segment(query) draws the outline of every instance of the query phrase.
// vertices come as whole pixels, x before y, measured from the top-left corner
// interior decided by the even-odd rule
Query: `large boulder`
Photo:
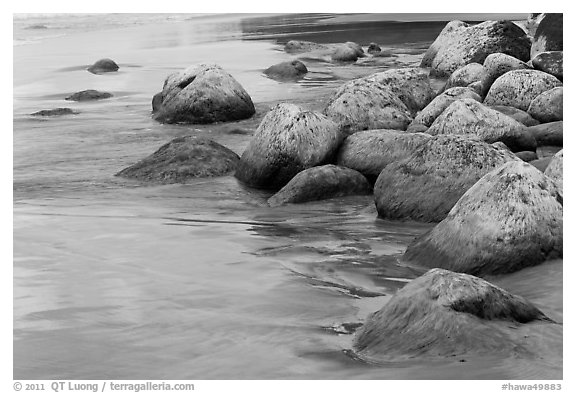
[[[558,121],[554,122],[546,123],[529,127],[526,129],[535,137],[538,146],[563,146],[563,121]]]
[[[366,178],[360,173],[352,169],[337,166],[329,164],[321,166],[309,168],[300,172],[295,176],[279,191],[268,200],[269,206],[278,206],[290,203],[300,203],[346,196],[353,195],[366,195],[371,193],[371,187]]]
[[[559,187],[561,192],[563,192],[563,150],[561,150],[554,155],[549,164],[544,172],[544,174],[551,178],[557,183]]]
[[[116,176],[163,184],[174,183],[184,183],[191,179],[201,177],[210,177],[226,175],[234,171],[239,161],[238,155],[229,149],[209,139],[191,136],[177,137],[159,148],[156,152],[133,165],[117,173]]]
[[[346,138],[340,147],[337,157],[337,161],[338,165],[350,168],[360,172],[369,179],[375,180],[385,166],[389,164],[403,159],[410,155],[423,143],[432,137],[427,134],[419,133],[410,133],[394,130],[369,130],[355,133]]]
[[[94,74],[99,74],[109,72],[114,72],[118,71],[119,67],[113,60],[106,58],[105,59],[101,59],[96,62],[87,69],[90,72]]]
[[[484,101],[484,105],[503,105],[512,106],[522,110],[527,111],[532,100],[542,93],[555,87],[563,86],[561,82],[553,76],[538,70],[515,70],[506,73],[497,79],[492,85]]]
[[[454,102],[440,114],[426,132],[431,135],[449,134],[474,135],[488,143],[500,141],[507,145],[514,152],[519,151],[536,150],[536,142],[533,136],[526,131],[526,127],[512,118],[490,108],[472,99],[461,99]]]
[[[531,102],[527,112],[533,117],[538,120],[545,123],[550,122],[563,120],[563,87],[556,87],[540,94]]]
[[[380,218],[436,222],[443,220],[462,195],[485,174],[509,161],[518,160],[509,150],[500,149],[479,140],[457,135],[439,135],[424,142],[405,159],[388,165],[382,170],[375,184],[374,190],[375,204]]]
[[[292,60],[276,64],[266,69],[263,73],[268,76],[275,79],[291,79],[298,78],[306,74],[308,70],[304,63],[298,60]]]
[[[545,72],[554,76],[561,81],[563,80],[563,51],[549,51],[547,52],[542,52],[535,56],[532,60],[532,64],[535,69]]]
[[[540,124],[538,120],[535,119],[526,112],[517,108],[509,106],[501,105],[493,105],[495,106],[490,106],[490,108],[508,116],[521,123],[528,127]]]
[[[516,58],[512,56],[502,53],[494,53],[487,56],[483,64],[489,76],[488,80],[490,85],[498,78],[508,72],[515,70],[530,69],[527,63]]]
[[[469,98],[481,102],[482,99],[478,93],[467,87],[454,87],[446,90],[437,96],[425,107],[418,113],[406,130],[410,132],[418,132],[415,130],[421,130],[421,126],[430,127],[436,118],[451,104],[458,99]]]
[[[457,69],[467,64],[474,62],[482,64],[489,54],[498,52],[508,54],[525,62],[530,59],[530,39],[522,29],[511,21],[488,21],[475,25],[470,25],[457,21],[453,21],[448,24],[428,50],[420,65],[424,67],[431,67],[431,75],[440,76],[448,76]]]
[[[539,53],[547,51],[563,51],[563,14],[556,14],[552,13],[550,14],[545,14],[537,28],[534,36],[534,40],[531,46],[530,57],[533,58]]]
[[[480,96],[484,96],[487,92],[491,83],[490,76],[487,69],[483,65],[476,63],[469,63],[453,72],[448,79],[444,87],[445,90],[455,87],[466,87],[478,81],[479,92],[474,89]]]
[[[287,183],[299,172],[305,169],[327,163],[333,159],[342,140],[343,135],[336,124],[325,116],[319,113],[304,110],[293,104],[279,104],[270,111],[263,119],[242,156],[235,175],[239,180],[253,187],[267,189],[279,189]]]
[[[480,276],[490,274],[500,274],[513,272],[525,267],[539,264],[548,259],[561,258],[563,253],[563,200],[561,191],[555,182],[531,165],[519,160],[513,160],[494,170],[484,176],[462,196],[445,219],[438,224],[430,231],[419,238],[407,248],[402,260],[429,267],[438,267]]]
[[[202,64],[202,65],[190,67],[183,71],[175,73],[166,78],[161,95],[161,104],[155,95],[157,109],[153,115],[156,120],[165,123],[182,123],[203,124],[224,121],[234,121],[249,118],[255,113],[255,108],[249,95],[236,80],[219,66]]]
[[[113,97],[112,93],[98,91],[96,90],[90,89],[75,93],[65,98],[65,100],[72,101],[91,101],[105,99]]]
[[[358,59],[359,55],[357,50],[351,46],[345,44],[343,45],[338,45],[334,50],[331,56],[332,61],[343,62],[354,62]]]
[[[427,357],[451,357],[472,354],[492,355],[503,352],[517,354],[519,348],[523,346],[525,337],[515,335],[509,325],[526,324],[534,321],[553,322],[529,301],[521,297],[508,292],[480,278],[466,274],[456,273],[441,269],[433,269],[405,285],[378,311],[370,316],[361,328],[356,332],[353,347],[358,357],[368,362],[391,361]]]

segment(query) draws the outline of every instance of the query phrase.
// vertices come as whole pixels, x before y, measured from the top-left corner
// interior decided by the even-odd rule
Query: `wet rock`
[[[507,145],[513,152],[526,150],[533,151],[536,149],[536,142],[533,136],[527,131],[525,126],[510,117],[491,109],[472,99],[465,98],[454,102],[439,115],[427,131],[430,135],[450,134],[471,135],[475,135],[482,140],[488,143],[500,141]]]
[[[356,53],[358,57],[364,57],[365,55],[364,51],[362,47],[362,46],[355,42],[348,41],[343,45],[346,45],[352,48]]]
[[[416,149],[406,159],[392,163],[383,168],[374,186],[374,196],[379,217],[396,220],[413,220],[427,222],[437,222],[443,220],[463,194],[487,173],[509,161],[518,159],[508,150],[502,150],[479,140],[457,135],[440,135],[429,139]]]
[[[42,110],[31,114],[31,116],[59,116],[76,114],[80,113],[68,108],[56,108],[54,109],[46,110]]]
[[[353,195],[366,195],[371,193],[371,187],[367,180],[361,173],[351,169],[337,166],[331,164],[310,168],[302,171],[295,175],[280,191],[267,200],[270,206],[278,206],[290,203],[300,203],[346,196]]]
[[[530,48],[531,43],[529,38],[521,28],[509,21],[488,21],[475,25],[471,25],[458,21],[453,21],[448,24],[425,54],[421,64],[424,67],[431,67],[431,76],[448,76],[460,67],[473,62],[482,63],[489,54],[498,52],[508,54],[523,61],[529,60]]]
[[[99,74],[109,72],[114,72],[118,71],[119,67],[113,60],[106,58],[104,59],[100,59],[87,69],[90,72],[94,74]]]
[[[284,50],[289,53],[301,53],[313,51],[318,50],[326,50],[330,48],[328,46],[312,42],[306,41],[291,40],[285,44]]]
[[[513,336],[511,326],[538,321],[553,322],[529,301],[521,297],[510,293],[482,279],[466,274],[456,273],[441,269],[433,269],[409,283],[401,289],[377,312],[369,316],[364,326],[357,331],[353,346],[359,358],[372,362],[400,360],[427,357],[450,357],[468,354],[477,354],[493,355],[501,352],[518,353],[523,343],[520,339]]]
[[[491,85],[495,80],[509,71],[527,69],[531,69],[525,62],[518,59],[512,56],[502,53],[492,53],[486,57],[483,64],[489,76],[488,79],[488,84]]]
[[[368,48],[367,51],[370,54],[378,53],[381,52],[381,49],[379,45],[375,43],[370,43]]]
[[[527,111],[532,100],[542,93],[555,87],[563,86],[561,82],[553,76],[538,70],[515,70],[507,73],[498,78],[492,85],[484,101],[484,105],[503,105],[515,107],[522,110]]]
[[[102,92],[95,90],[85,90],[73,94],[65,98],[65,100],[72,101],[84,101],[99,100],[109,98],[114,96],[110,93],[106,92]]]
[[[535,56],[532,60],[533,67],[538,70],[545,72],[554,76],[561,81],[563,80],[563,51],[550,51],[548,52],[542,52]]]
[[[476,63],[470,63],[452,72],[444,87],[444,91],[454,87],[465,87],[477,82],[478,84],[478,90],[474,89],[480,96],[484,96],[487,92],[491,83],[489,74],[487,70],[483,65]]]
[[[557,87],[542,93],[532,100],[528,109],[529,114],[536,119],[544,123],[563,120],[563,87]]]
[[[563,253],[563,199],[560,190],[554,181],[531,165],[515,159],[485,175],[461,197],[445,219],[438,224],[430,231],[409,245],[403,258],[406,261],[429,267],[438,267],[479,276],[508,273],[541,263],[548,259],[561,258]]]
[[[552,51],[563,51],[563,14],[546,13],[537,28],[534,36],[534,40],[531,46],[530,57],[533,58],[541,52]]]
[[[162,92],[159,92],[153,96],[152,103],[152,111],[153,113],[158,111],[162,106],[162,101],[163,103],[164,96]]]
[[[336,124],[325,116],[319,113],[304,110],[292,104],[279,104],[270,111],[263,119],[242,156],[235,175],[240,181],[257,188],[272,189],[278,189],[284,186],[299,172],[308,168],[328,163],[333,159],[342,140],[343,135]]]
[[[467,98],[473,99],[481,103],[482,98],[474,91],[467,87],[452,87],[454,88],[447,89],[436,97],[424,108],[416,116],[407,129],[410,132],[420,132],[421,128],[417,128],[422,124],[426,127],[430,127],[436,118],[451,104],[458,99]]]
[[[135,164],[117,173],[116,176],[163,184],[176,183],[184,183],[191,179],[201,177],[210,177],[226,175],[234,171],[240,158],[231,150],[211,140],[205,138],[189,136],[176,138],[164,145],[154,153]]]
[[[338,151],[337,160],[338,165],[350,168],[360,172],[369,179],[375,180],[385,166],[389,164],[405,158],[410,155],[423,143],[432,137],[426,134],[416,133],[416,134],[393,130],[370,130],[355,133],[346,138]]]
[[[514,107],[501,105],[493,105],[495,106],[490,106],[490,108],[508,116],[521,123],[528,127],[540,124],[540,122],[532,117],[526,112]]]
[[[293,61],[288,61],[277,64],[270,67],[265,70],[264,73],[265,74],[272,78],[279,79],[292,79],[300,77],[308,72],[308,70],[305,65],[305,64],[298,60],[291,60]]]
[[[545,169],[544,174],[554,180],[560,188],[560,192],[563,192],[563,149],[553,156],[549,164]]]
[[[526,162],[528,162],[533,161],[538,159],[536,152],[530,151],[521,151],[523,152],[519,152],[515,153],[516,156],[522,160]]]
[[[355,62],[359,57],[358,53],[356,49],[348,45],[344,44],[345,45],[340,45],[336,47],[331,56],[332,61],[343,62]]]
[[[527,130],[533,135],[537,142],[538,146],[563,146],[563,121],[557,121],[555,122],[551,122],[529,127]]]
[[[165,123],[182,123],[203,124],[224,121],[232,121],[250,118],[256,111],[249,95],[239,83],[229,74],[217,65],[203,65],[190,67],[183,71],[172,74],[166,78],[161,95],[162,101],[158,108],[153,115],[156,120]]]

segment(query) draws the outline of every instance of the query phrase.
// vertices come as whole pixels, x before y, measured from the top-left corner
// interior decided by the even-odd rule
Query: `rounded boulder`
[[[533,67],[538,70],[545,72],[554,76],[561,81],[563,80],[563,51],[548,51],[546,52],[542,52],[535,56],[532,60]]]
[[[298,60],[292,60],[276,64],[264,70],[264,74],[272,78],[277,79],[291,79],[298,78],[306,74],[308,70],[304,63]]]
[[[90,72],[94,74],[99,74],[109,72],[114,72],[118,71],[119,67],[116,62],[115,63],[112,59],[104,58],[106,59],[101,59],[96,62],[87,69]]]
[[[563,87],[556,87],[540,94],[531,102],[527,112],[534,118],[544,123],[563,120]]]

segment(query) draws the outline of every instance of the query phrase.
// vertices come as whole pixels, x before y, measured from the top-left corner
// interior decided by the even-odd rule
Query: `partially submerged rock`
[[[540,122],[531,116],[526,112],[517,108],[509,106],[501,105],[493,105],[495,106],[490,106],[490,108],[508,116],[528,127],[540,124]]]
[[[106,92],[102,92],[95,90],[89,89],[91,90],[86,90],[75,93],[65,98],[65,100],[72,101],[86,101],[99,100],[109,98],[114,96],[110,93]]]
[[[550,122],[563,120],[563,87],[557,87],[546,91],[539,95],[531,102],[527,112],[533,117],[538,120],[545,123]]]
[[[561,191],[555,182],[531,165],[518,160],[513,160],[485,175],[460,198],[447,217],[427,233],[408,246],[402,260],[429,267],[438,267],[479,276],[508,273],[541,263],[548,259],[561,258],[563,254],[563,200]]]
[[[268,200],[269,206],[278,206],[290,203],[300,203],[346,196],[353,195],[368,195],[371,191],[371,187],[366,178],[360,173],[352,169],[337,166],[329,164],[310,168],[302,171],[295,176],[279,191]]]
[[[563,192],[563,149],[554,155],[546,169],[543,173],[555,181],[558,185],[560,189],[560,192]]]
[[[285,44],[284,50],[289,53],[300,53],[313,51],[318,50],[325,50],[329,49],[329,46],[312,42],[307,41],[291,40]]]
[[[264,74],[265,74],[272,78],[279,79],[291,79],[298,78],[306,74],[308,70],[304,63],[298,60],[292,60],[276,64],[264,70]]]
[[[538,70],[545,72],[554,76],[561,81],[563,80],[563,51],[548,51],[546,52],[542,52],[535,56],[532,60],[533,67]]]
[[[67,115],[76,114],[80,113],[69,108],[57,108],[48,110],[43,110],[36,112],[32,113],[31,116],[60,116]]]
[[[304,110],[292,104],[279,104],[270,111],[263,119],[242,156],[235,175],[240,181],[257,188],[272,189],[279,189],[291,180],[298,172],[311,167],[325,164],[333,159],[342,140],[343,135],[336,124],[325,116],[319,113]]]
[[[191,179],[201,177],[210,177],[226,175],[234,171],[240,158],[231,150],[209,139],[191,136],[177,137],[159,148],[156,152],[133,165],[117,173],[116,176],[163,184],[176,183],[184,183]]]
[[[365,324],[357,331],[353,346],[356,353],[362,359],[373,362],[428,357],[450,357],[469,354],[479,354],[492,355],[503,351],[516,353],[523,343],[518,339],[513,339],[511,326],[538,321],[552,321],[532,304],[523,298],[512,294],[480,278],[465,274],[456,273],[441,269],[433,269],[409,283],[401,289],[377,312],[369,316]]]
[[[249,95],[239,83],[229,74],[217,65],[203,65],[190,67],[183,71],[175,73],[166,78],[161,95],[155,97],[157,111],[154,112],[154,119],[164,123],[184,123],[203,124],[224,121],[234,121],[249,118],[255,113],[255,108]]]
[[[563,146],[563,121],[557,121],[555,122],[551,122],[529,127],[527,129],[534,137],[536,139],[538,146]]]
[[[396,220],[412,220],[428,222],[437,222],[443,220],[463,194],[487,173],[509,161],[518,160],[509,150],[502,150],[481,141],[457,135],[440,135],[428,139],[416,149],[406,159],[392,163],[383,168],[374,186],[374,196],[379,217]]]
[[[97,74],[109,72],[114,72],[118,71],[119,67],[114,61],[108,58],[104,58],[99,60],[92,65],[87,69],[90,73]]]
[[[335,49],[331,55],[332,61],[345,62],[355,62],[359,57],[358,53],[356,49],[348,45],[338,45]]]
[[[563,51],[563,14],[546,13],[537,28],[534,36],[534,40],[531,46],[530,57],[533,58],[541,52],[550,51]]]
[[[519,151],[532,150],[536,150],[536,142],[533,136],[527,132],[525,126],[510,117],[491,109],[472,99],[461,99],[455,101],[438,116],[426,133],[432,135],[449,134],[474,135],[488,143],[500,141],[507,145],[514,152]]]
[[[381,49],[379,45],[375,43],[370,43],[367,50],[368,53],[371,54],[377,53],[381,52]]]

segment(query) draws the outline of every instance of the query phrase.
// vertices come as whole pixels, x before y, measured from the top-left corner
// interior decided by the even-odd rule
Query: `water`
[[[14,379],[393,379],[562,378],[562,325],[550,328],[537,324],[520,329],[540,351],[537,359],[471,358],[466,362],[418,360],[384,366],[366,365],[345,354],[351,347],[351,335],[342,333],[342,324],[361,322],[407,282],[422,273],[397,262],[407,245],[431,225],[378,220],[371,197],[353,197],[271,209],[264,203],[269,194],[245,188],[232,177],[194,180],[185,185],[150,186],[114,177],[114,173],[144,157],[175,136],[205,135],[241,154],[266,111],[278,102],[293,102],[319,111],[335,88],[347,80],[390,68],[415,65],[445,23],[416,21],[382,22],[383,16],[329,15],[131,15],[16,15],[14,22]],[[244,86],[256,104],[255,118],[235,123],[200,126],[162,125],[150,119],[151,97],[160,90],[167,74],[200,62],[217,62]],[[333,65],[320,58],[305,59],[310,72],[301,82],[281,83],[263,76],[262,69],[293,57],[282,51],[282,43],[294,38],[328,42],[355,40],[365,46],[375,40],[393,56],[361,59],[356,65]],[[562,322],[562,264],[560,260],[498,279],[498,284],[530,299],[555,320]],[[66,95],[89,88],[112,92],[114,98],[92,103],[65,102]],[[103,56],[117,60],[121,71],[108,75],[92,75],[84,68]],[[81,114],[54,118],[32,118],[30,112],[68,106]]]

